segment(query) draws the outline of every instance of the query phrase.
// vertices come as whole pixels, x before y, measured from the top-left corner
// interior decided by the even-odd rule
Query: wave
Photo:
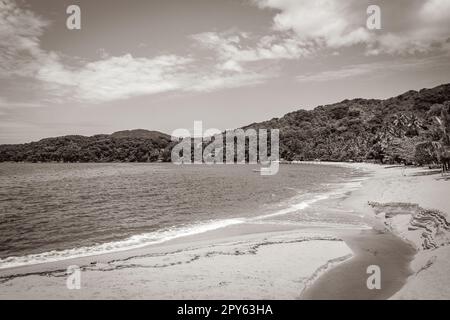
[[[252,219],[262,219],[269,218],[277,216],[284,215],[295,212],[296,211],[303,210],[305,209],[316,202],[329,198],[330,194],[320,194],[315,196],[314,197],[314,198],[306,200],[303,201],[295,204],[293,204],[286,208],[280,210],[276,212],[264,215],[260,215]]]
[[[126,239],[106,243],[63,250],[56,250],[23,256],[12,256],[0,260],[0,269],[3,269],[28,265],[60,261],[69,259],[85,257],[117,252],[141,248],[150,245],[159,244],[171,240],[215,230],[230,226],[247,222],[257,222],[269,218],[288,214],[303,210],[309,207],[315,203],[333,197],[341,197],[359,187],[364,179],[362,178],[336,184],[335,188],[328,192],[317,194],[302,194],[302,198],[309,197],[311,198],[291,204],[286,208],[277,211],[273,213],[247,218],[237,218],[218,220],[214,220],[178,227],[174,227],[153,232],[140,234],[132,236]],[[300,201],[297,197],[296,201]]]
[[[309,207],[313,204],[317,202],[331,198],[336,198],[334,199],[345,197],[348,193],[358,189],[361,187],[363,181],[369,178],[366,177],[359,177],[345,182],[333,183],[322,184],[330,189],[330,185],[332,190],[327,192],[316,194],[305,194],[301,197],[309,197],[309,199],[301,201],[297,203],[290,204],[287,208],[282,209],[276,212],[264,215],[258,216],[253,219],[262,219],[274,217],[291,213],[298,211],[303,210]]]
[[[229,219],[210,221],[193,225],[166,229],[132,236],[127,239],[90,246],[81,247],[64,250],[55,250],[47,252],[22,256],[14,256],[0,259],[0,269],[16,267],[20,266],[60,261],[75,258],[85,257],[128,250],[141,248],[150,245],[161,243],[178,238],[206,232],[245,222],[245,219],[235,218],[237,219]]]

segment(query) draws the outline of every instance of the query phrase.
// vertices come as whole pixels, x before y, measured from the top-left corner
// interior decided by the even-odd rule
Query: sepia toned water
[[[326,224],[361,224],[357,216],[340,212],[329,212],[319,206],[321,201],[330,197],[341,196],[357,184],[360,174],[353,169],[320,165],[281,165],[278,174],[271,176],[262,176],[253,170],[257,166],[247,165],[185,165],[137,163],[83,164],[45,163],[40,164],[22,163],[0,163],[0,268],[29,264],[135,248],[240,223],[264,220],[283,223]]]

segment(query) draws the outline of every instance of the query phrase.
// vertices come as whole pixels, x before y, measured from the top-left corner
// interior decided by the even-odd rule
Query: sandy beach
[[[114,254],[11,269],[2,271],[2,278],[9,281],[1,283],[0,299],[21,298],[38,299],[51,298],[74,299],[115,299],[119,298],[142,299],[249,299],[257,297],[263,299],[290,299],[299,298],[301,292],[312,279],[332,265],[350,257],[352,253],[343,241],[336,237],[320,234],[312,230],[300,232],[294,228],[270,225],[244,225],[227,228],[216,232],[210,232],[158,246]],[[70,265],[79,265],[82,269],[81,290],[67,290],[66,285],[66,268]],[[9,280],[4,276],[13,276]]]
[[[449,223],[450,197],[448,197],[450,190],[449,177],[443,177],[438,170],[430,170],[426,168],[410,168],[363,165],[373,171],[371,178],[365,181],[362,186],[343,201],[342,205],[355,211],[368,213],[365,217],[379,237],[391,237],[398,238],[389,244],[383,252],[377,251],[381,241],[377,240],[367,245],[368,238],[356,239],[360,243],[354,246],[351,239],[343,237],[354,252],[363,250],[363,261],[359,263],[358,255],[324,275],[303,297],[308,298],[341,299],[341,298],[364,299],[368,297],[360,281],[351,285],[346,281],[353,278],[349,274],[361,275],[361,270],[370,261],[380,266],[382,277],[382,290],[373,290],[368,298],[413,299],[450,299],[450,280],[447,273],[450,268],[450,232]],[[380,253],[387,254],[388,260],[379,258]],[[349,295],[347,288],[359,288]],[[386,291],[383,281],[392,287]],[[333,287],[332,292],[325,288]],[[407,275],[406,282],[401,281]],[[346,272],[350,277],[345,277]],[[329,285],[333,281],[334,285]]]
[[[422,168],[401,169],[368,164],[344,164],[366,170],[368,177],[359,187],[343,197],[325,204],[362,215],[370,229],[313,227],[258,221],[243,223],[138,249],[110,254],[0,270],[0,299],[194,299],[411,299],[450,298],[450,280],[446,273],[450,268],[450,241],[448,219],[450,184],[438,173],[430,175],[430,170]],[[369,290],[366,285],[367,274],[366,270],[368,265],[379,265],[381,270],[381,290]],[[68,290],[66,269],[72,264],[81,268],[81,289]]]

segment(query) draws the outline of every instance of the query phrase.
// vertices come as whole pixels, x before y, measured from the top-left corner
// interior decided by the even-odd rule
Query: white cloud
[[[256,84],[265,79],[263,75],[230,68],[222,70],[215,68],[199,71],[191,59],[170,55],[156,57],[151,59],[145,58],[136,58],[129,54],[119,57],[113,57],[89,63],[77,69],[69,69],[59,62],[48,64],[39,70],[38,78],[48,84],[46,88],[58,94],[64,99],[70,98],[93,103],[97,103],[129,98],[134,96],[156,94],[175,90],[201,92]]]
[[[231,78],[227,74],[223,80],[217,79],[217,83],[230,84],[232,83],[231,79],[237,82],[248,80],[251,85],[255,79],[259,82],[270,77],[270,73],[266,70],[263,72],[257,71],[259,66],[267,65],[268,60],[276,61],[294,59],[310,56],[313,49],[298,39],[292,33],[266,35],[258,38],[247,33],[239,32],[206,32],[190,36],[202,47],[215,52],[214,60],[216,64],[216,70],[235,72],[235,76]]]
[[[324,82],[328,81],[341,80],[347,78],[351,78],[369,74],[376,71],[379,66],[378,64],[362,64],[356,65],[349,66],[336,70],[332,70],[321,72],[297,76],[296,80],[300,82]]]
[[[231,34],[224,32],[220,33],[216,32],[206,32],[204,33],[196,34],[191,37],[199,43],[199,44],[206,48],[217,51],[219,60],[227,62],[229,61],[240,62],[251,62],[274,59],[290,59],[310,55],[310,50],[306,48],[305,44],[297,39],[293,39],[288,37],[281,37],[281,35],[271,35],[262,37],[253,42],[248,40],[249,34],[240,32]]]
[[[432,20],[438,22],[443,22],[447,21],[448,24],[448,19],[450,15],[450,1],[446,0],[428,0],[423,4],[421,12],[423,19],[428,20]]]
[[[450,36],[450,0],[398,0],[394,2],[380,1],[382,29],[376,32],[366,29],[366,8],[373,2],[366,0],[260,0],[253,0],[261,8],[269,8],[277,11],[273,20],[273,29],[279,31],[293,31],[302,41],[313,41],[315,46],[335,49],[362,44],[366,45],[367,53],[372,55],[384,53],[393,54],[413,54],[417,52],[426,53],[438,50],[450,51],[448,40]],[[392,6],[397,6],[391,11]]]
[[[65,62],[66,57],[54,52],[43,50],[40,43],[40,39],[49,23],[30,11],[19,8],[12,0],[2,0],[0,4],[0,77],[9,80],[19,77],[25,77],[35,79],[45,91],[39,94],[46,101],[61,103],[70,100],[74,100],[90,103],[98,103],[128,98],[134,96],[155,94],[177,90],[198,92],[215,90],[255,84],[260,82],[266,77],[264,73],[244,70],[235,60],[223,61],[218,65],[212,65],[200,64],[194,59],[169,54],[155,57],[135,57],[130,54],[126,54],[122,56],[110,56],[104,53],[100,60],[88,62],[78,61],[73,61],[70,65]],[[233,50],[233,45],[240,41],[240,37],[245,38],[246,34],[242,33],[238,36],[226,39],[230,44],[223,52]],[[211,43],[217,40],[212,37]],[[255,59],[249,56],[245,59]],[[227,43],[222,43],[225,48]]]
[[[253,0],[260,9],[274,9],[272,31],[269,35],[258,38],[246,33],[210,32],[201,33],[193,36],[196,41],[205,47],[216,51],[224,69],[241,69],[243,63],[266,60],[296,59],[314,54],[323,49],[329,49],[335,55],[339,49],[361,45],[365,47],[367,55],[376,55],[384,53],[398,55],[444,51],[450,52],[450,0],[398,0],[394,3],[386,0],[380,0],[382,29],[375,31],[366,28],[367,14],[367,7],[374,2],[366,0]]]
[[[317,45],[323,45],[335,48],[367,42],[371,38],[371,34],[365,27],[365,9],[358,0],[347,0],[343,1],[335,0],[304,0],[300,1],[292,0],[254,0],[262,8],[269,8],[279,10],[273,20],[273,29],[280,31],[294,31],[298,37],[304,41],[313,41]],[[354,9],[363,8],[359,13]]]
[[[226,62],[221,65],[218,66],[220,69],[225,70],[231,71],[242,72],[243,70],[242,66],[236,61],[234,60],[227,60]]]
[[[248,71],[244,72],[221,73],[211,74],[205,74],[199,78],[193,79],[189,79],[189,85],[187,85],[188,91],[208,92],[216,90],[225,88],[227,89],[245,86],[250,86],[259,84],[263,82],[273,75],[269,73],[261,73],[255,72]]]
[[[48,87],[56,85],[52,90],[60,90],[65,96],[69,95],[78,100],[94,102],[101,102],[127,98],[133,96],[159,93],[179,89],[181,84],[178,74],[190,60],[176,56],[161,56],[153,58],[136,58],[129,54],[119,57],[112,57],[88,63],[78,68],[68,68],[55,58],[52,63],[45,64],[36,75],[38,79],[48,83]]]
[[[424,53],[428,53],[434,51],[439,51],[450,52],[450,1],[446,0],[427,0],[421,2],[417,12],[410,12],[406,11],[406,16],[410,18],[405,20],[401,29],[394,31],[388,31],[380,35],[375,43],[370,46],[369,54],[377,54],[385,52],[391,54],[413,54],[417,52]]]
[[[4,110],[10,109],[21,108],[29,108],[42,107],[42,104],[33,102],[9,101],[11,100],[5,99],[7,98],[0,97],[0,112],[2,108]]]
[[[44,29],[48,24],[48,22],[30,11],[18,8],[15,3],[9,0],[2,0],[0,3],[0,78],[6,78],[12,75],[29,76],[34,73],[42,60],[45,59],[45,53],[40,47],[39,37],[43,34]]]
[[[373,77],[382,75],[385,76],[389,73],[397,73],[408,70],[425,70],[433,66],[439,65],[442,66],[448,66],[450,63],[447,56],[443,55],[425,59],[420,59],[416,58],[384,61],[380,62],[366,63],[350,65],[334,70],[328,70],[320,72],[306,74],[297,76],[296,80],[300,82],[322,82],[335,81],[352,78],[365,77]]]

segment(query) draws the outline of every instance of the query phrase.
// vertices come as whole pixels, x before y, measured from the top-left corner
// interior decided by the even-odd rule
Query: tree
[[[441,134],[441,138],[439,142],[434,144],[436,147],[438,155],[438,158],[442,165],[443,172],[450,170],[450,118],[448,110],[449,109],[448,104],[442,108],[440,117],[435,116],[435,118],[439,125]]]
[[[426,142],[421,142],[415,145],[415,153],[414,158],[416,162],[420,165],[430,164],[434,164],[439,162],[436,151],[436,149],[433,144],[433,143],[429,141],[424,141]]]

